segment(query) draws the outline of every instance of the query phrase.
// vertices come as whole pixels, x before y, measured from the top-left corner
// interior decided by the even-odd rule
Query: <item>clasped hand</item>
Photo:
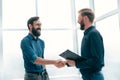
[[[69,60],[63,61],[60,59],[56,60],[56,61],[54,65],[59,68],[61,68],[65,66],[66,64],[66,63],[70,66],[75,66],[75,62],[73,60]]]
[[[67,61],[61,61],[63,60],[60,59],[56,60],[56,61],[54,65],[59,68],[61,68],[65,66],[66,62]]]

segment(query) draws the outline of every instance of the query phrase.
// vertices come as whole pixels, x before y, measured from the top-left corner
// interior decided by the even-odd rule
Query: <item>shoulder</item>
[[[97,35],[101,35],[99,31],[95,28],[94,28],[90,31],[90,35],[93,36]]]
[[[93,29],[92,29],[89,35],[90,37],[90,39],[95,40],[102,40],[102,36],[99,31],[95,28]]]
[[[39,38],[39,42],[43,44],[44,44],[44,40],[43,40]]]
[[[25,36],[21,41],[21,42],[25,42],[29,40],[28,36]]]
[[[27,36],[23,37],[23,39],[21,40],[21,44],[25,44],[29,42],[29,40],[30,40],[28,36]]]
[[[95,28],[94,28],[90,31],[89,35],[90,39],[94,40],[93,39],[99,40],[97,39],[102,39],[102,36],[100,32]]]

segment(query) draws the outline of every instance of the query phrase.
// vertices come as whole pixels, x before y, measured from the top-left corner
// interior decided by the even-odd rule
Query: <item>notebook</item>
[[[86,59],[73,52],[68,49],[66,50],[59,55],[60,56],[66,59],[73,60],[77,60],[81,61],[86,60]]]

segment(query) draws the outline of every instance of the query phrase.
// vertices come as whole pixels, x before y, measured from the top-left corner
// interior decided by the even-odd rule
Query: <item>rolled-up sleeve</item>
[[[21,42],[21,47],[23,54],[23,56],[26,60],[27,58],[30,62],[34,63],[34,62],[37,58],[37,56],[34,52],[32,48],[31,44],[30,44],[28,39],[23,39]]]

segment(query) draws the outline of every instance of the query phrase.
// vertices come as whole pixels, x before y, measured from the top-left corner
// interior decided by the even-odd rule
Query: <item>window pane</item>
[[[85,8],[89,8],[90,7],[89,2],[89,0],[75,0],[75,5],[77,13],[80,9]]]
[[[56,58],[54,59],[59,58],[61,57],[57,56],[65,50],[68,49],[73,50],[73,41],[72,30],[44,30],[43,32],[42,30],[42,35],[41,36],[45,41],[45,54],[47,58],[53,59]]]
[[[35,16],[35,0],[3,0],[3,29],[27,29],[27,22],[28,18],[32,17],[30,16]]]
[[[109,33],[111,37],[112,33],[113,35],[119,32],[119,17],[117,13],[116,15],[114,15],[110,17],[108,17],[100,21],[96,22],[96,25],[100,32],[103,32],[101,33],[105,36],[108,36]]]
[[[103,15],[104,14],[105,14],[113,10],[117,9],[117,5],[118,7],[117,2],[119,0],[94,0],[95,9],[96,17],[96,18]]]
[[[3,65],[4,69],[3,76],[3,80],[11,80],[16,79],[23,78],[24,74],[24,65],[23,61],[22,54],[20,47],[20,43],[22,38],[29,33],[26,32],[28,31],[3,31],[3,61],[4,67]]]
[[[105,80],[119,80],[120,78],[118,74],[120,74],[119,67],[120,67],[119,63],[120,65],[120,53],[119,55],[120,51],[120,38],[119,25],[119,21],[118,14],[115,15],[107,18],[106,18],[96,23],[96,26],[99,31],[100,31],[103,36],[103,38],[105,46],[105,68],[104,66],[103,71],[105,78]],[[109,77],[110,76],[112,77]]]
[[[71,27],[72,23],[71,25],[72,22],[71,21],[71,2],[70,4],[71,0],[38,0],[38,14],[40,17],[43,24],[44,28],[67,28]]]

